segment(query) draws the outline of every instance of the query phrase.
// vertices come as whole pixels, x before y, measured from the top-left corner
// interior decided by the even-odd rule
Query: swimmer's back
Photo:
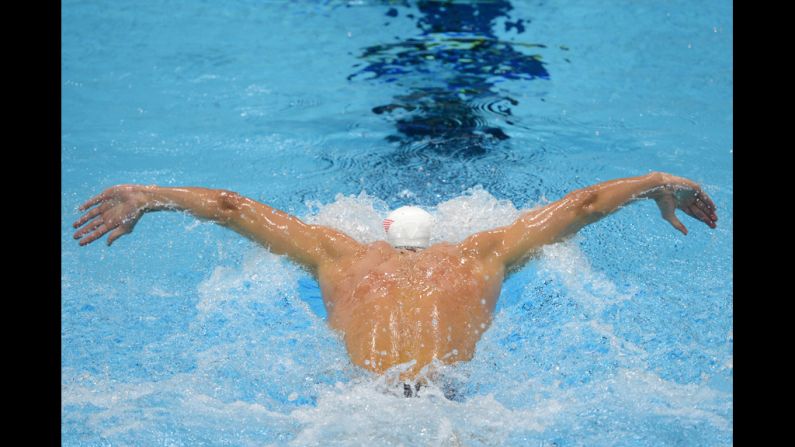
[[[328,313],[329,325],[343,333],[346,345],[355,364],[380,373],[392,366],[414,360],[418,360],[414,372],[435,358],[450,362],[469,359],[473,355],[476,342],[489,324],[505,271],[500,265],[486,263],[476,257],[467,255],[459,245],[443,243],[415,252],[397,249],[382,240],[365,246],[355,253],[319,267],[318,276]]]

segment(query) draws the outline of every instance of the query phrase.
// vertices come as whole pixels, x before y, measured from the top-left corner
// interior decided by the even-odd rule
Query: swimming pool
[[[62,2],[62,436],[64,445],[498,445],[589,446],[730,445],[732,441],[733,162],[732,157],[732,2],[554,1],[494,1],[445,3],[413,1]],[[379,237],[380,221],[390,207],[419,203],[445,219],[434,239],[458,240],[475,231],[508,223],[521,210],[558,198],[573,188],[653,170],[670,172],[700,182],[718,205],[718,228],[711,231],[689,218],[686,238],[661,220],[653,203],[637,203],[584,230],[571,241],[553,246],[505,283],[492,326],[484,333],[473,361],[446,368],[445,377],[459,392],[455,401],[431,390],[417,399],[398,398],[386,391],[384,381],[352,366],[338,337],[325,326],[316,283],[298,268],[226,230],[177,213],[152,213],[110,249],[100,242],[81,249],[71,237],[79,203],[117,182],[201,186],[233,190],[314,222],[335,226],[366,242]]]

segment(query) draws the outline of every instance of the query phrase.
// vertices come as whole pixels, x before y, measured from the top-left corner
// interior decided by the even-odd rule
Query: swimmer
[[[677,209],[715,229],[717,218],[715,205],[697,183],[659,171],[642,176],[608,181],[571,192],[559,200],[526,212],[510,225],[472,234],[460,243],[429,243],[433,227],[433,216],[418,207],[402,207],[391,212],[383,222],[386,240],[364,244],[333,228],[305,223],[296,217],[230,191],[190,187],[168,187],[133,185],[116,185],[85,202],[78,210],[86,212],[73,226],[78,229],[74,235],[82,247],[109,233],[107,245],[130,232],[145,213],[156,211],[185,211],[200,219],[214,221],[301,265],[318,279],[328,316],[328,325],[341,333],[353,364],[380,374],[394,366],[414,360],[413,366],[401,375],[400,380],[410,380],[435,359],[447,364],[472,359],[478,339],[489,327],[504,277],[522,266],[545,245],[561,241],[635,200],[651,199],[656,202],[664,219],[685,235],[689,232],[675,214]]]

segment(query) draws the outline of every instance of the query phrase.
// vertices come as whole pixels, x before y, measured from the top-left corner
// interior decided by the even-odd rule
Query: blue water
[[[327,1],[144,2],[67,0],[62,3],[62,434],[63,445],[310,445],[731,446],[733,407],[732,2],[534,1],[431,2]],[[717,204],[720,219],[714,231],[683,215],[690,232],[685,238],[661,219],[654,203],[636,203],[589,227],[568,242],[546,247],[539,257],[505,282],[492,326],[485,332],[472,361],[445,368],[444,378],[459,391],[455,401],[443,398],[439,383],[415,400],[397,397],[381,379],[352,365],[338,336],[326,326],[316,282],[297,267],[225,229],[176,213],[152,213],[109,249],[102,240],[81,249],[71,237],[79,203],[113,184],[134,183],[231,189],[313,222],[334,226],[365,242],[380,238],[380,220],[393,207],[418,203],[444,219],[433,240],[461,240],[470,233],[508,223],[522,210],[557,199],[575,187],[653,171],[667,171],[700,182]]]

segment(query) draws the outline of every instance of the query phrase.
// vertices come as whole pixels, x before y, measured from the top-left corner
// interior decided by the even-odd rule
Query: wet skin
[[[443,243],[415,252],[395,248],[383,241],[379,241],[335,262],[322,265],[317,274],[328,313],[328,324],[343,334],[347,350],[353,362],[380,374],[393,366],[415,360],[407,375],[412,376],[436,357],[447,363],[472,359],[477,341],[490,323],[504,276],[504,267],[501,263],[489,262],[475,253],[468,253],[458,245]]]
[[[686,236],[687,230],[675,213],[677,209],[715,229],[717,218],[715,205],[696,183],[681,177],[655,172],[642,176],[612,180],[577,190],[550,204],[525,212],[513,224],[473,234],[459,243],[440,243],[418,251],[395,249],[384,241],[364,245],[334,228],[306,224],[296,217],[230,191],[191,187],[177,188],[137,185],[117,185],[88,200],[79,209],[86,213],[73,224],[80,245],[86,245],[109,233],[108,245],[131,231],[145,212],[167,210],[186,211],[199,218],[213,221],[237,232],[301,265],[318,279],[327,311],[329,325],[343,335],[346,347],[353,363],[376,373],[382,373],[394,366],[415,361],[410,369],[400,374],[401,379],[412,378],[435,359],[448,363],[472,359],[477,341],[490,324],[502,282],[507,273],[518,269],[545,245],[561,241],[631,202],[640,199],[654,199],[664,219]]]

